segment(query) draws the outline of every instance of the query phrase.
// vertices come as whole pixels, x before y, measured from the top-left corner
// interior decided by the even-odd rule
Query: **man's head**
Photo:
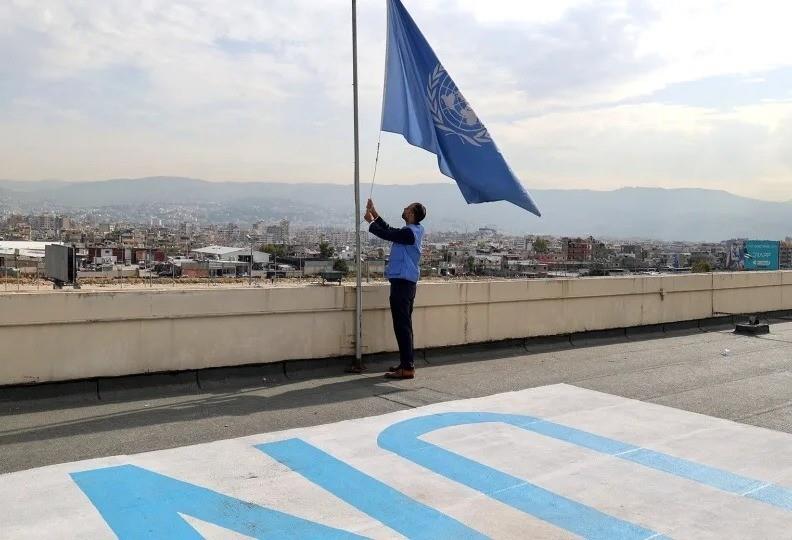
[[[425,218],[426,214],[426,208],[420,203],[416,202],[407,206],[403,211],[402,217],[407,224],[418,224]]]

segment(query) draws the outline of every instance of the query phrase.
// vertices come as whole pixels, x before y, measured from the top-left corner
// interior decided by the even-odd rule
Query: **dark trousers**
[[[398,344],[400,355],[400,367],[404,369],[414,369],[414,360],[412,316],[414,301],[416,293],[416,283],[405,279],[391,279],[390,298],[390,305],[395,336]]]

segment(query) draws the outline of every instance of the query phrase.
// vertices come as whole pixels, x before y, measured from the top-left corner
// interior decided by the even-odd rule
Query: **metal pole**
[[[252,280],[253,258],[253,240],[251,236],[250,243],[250,256],[248,272],[249,278],[249,286],[252,286]]]
[[[354,365],[362,368],[362,271],[360,229],[360,212],[359,151],[358,97],[357,46],[356,0],[352,0],[352,42],[353,64],[353,98],[354,152],[354,185],[355,207],[356,241],[356,291],[355,336],[355,358]]]

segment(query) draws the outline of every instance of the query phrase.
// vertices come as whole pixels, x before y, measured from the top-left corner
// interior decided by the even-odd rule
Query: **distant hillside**
[[[383,215],[397,222],[403,206],[418,199],[428,207],[427,228],[431,230],[471,230],[488,224],[506,232],[515,233],[647,238],[674,240],[717,240],[739,237],[779,239],[792,234],[792,202],[767,202],[737,196],[723,191],[692,189],[625,188],[612,191],[575,190],[530,190],[544,216],[540,219],[507,203],[466,205],[454,183],[413,185],[376,185],[373,195]],[[304,221],[322,225],[332,219],[352,222],[353,198],[351,185],[313,184],[208,182],[189,178],[154,177],[139,179],[119,179],[96,182],[24,182],[0,181],[0,197],[26,211],[44,207],[68,209],[150,205],[206,205],[224,210],[213,214],[219,221],[230,215],[239,215],[241,219],[273,219],[298,216]]]
[[[32,192],[61,187],[68,184],[67,182],[59,180],[42,180],[33,182],[27,181],[22,181],[6,180],[0,179],[0,189],[5,189],[17,192]]]

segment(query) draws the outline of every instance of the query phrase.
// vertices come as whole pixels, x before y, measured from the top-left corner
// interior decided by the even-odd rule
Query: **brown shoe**
[[[397,371],[402,368],[401,367],[400,364],[395,364],[397,365],[390,366],[387,370],[387,372],[393,372]],[[414,372],[414,367],[413,370]]]
[[[415,376],[415,369],[407,369],[399,368],[394,371],[386,373],[384,378],[401,380],[406,379],[413,379]]]

